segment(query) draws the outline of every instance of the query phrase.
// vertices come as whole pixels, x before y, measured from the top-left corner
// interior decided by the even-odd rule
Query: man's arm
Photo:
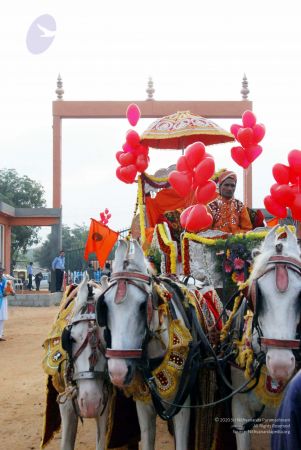
[[[240,225],[241,231],[249,231],[253,229],[249,214],[246,207],[244,205],[243,207],[240,216]]]

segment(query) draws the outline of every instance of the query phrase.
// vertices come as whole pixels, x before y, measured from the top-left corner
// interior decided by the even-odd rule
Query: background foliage
[[[0,169],[0,199],[13,207],[22,208],[44,207],[46,203],[44,196],[44,189],[41,184],[31,179],[27,175],[20,176],[15,169]],[[11,251],[12,257],[12,262],[16,261],[21,253],[26,253],[27,249],[33,245],[38,243],[38,233],[39,227],[17,226],[19,227],[12,227],[12,247]]]

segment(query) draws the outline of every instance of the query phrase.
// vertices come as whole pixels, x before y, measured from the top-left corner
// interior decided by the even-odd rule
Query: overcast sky
[[[267,134],[262,142],[263,154],[253,165],[253,191],[254,205],[261,207],[273,181],[272,166],[278,162],[287,163],[287,153],[294,148],[301,149],[300,123],[301,35],[299,1],[280,2],[204,1],[110,1],[21,1],[11,0],[2,4],[0,18],[0,55],[1,59],[0,120],[1,168],[16,168],[20,176],[25,174],[41,183],[45,188],[48,208],[52,206],[52,102],[55,98],[56,81],[59,71],[63,79],[66,100],[145,100],[148,76],[153,76],[156,100],[240,100],[241,78],[245,72],[249,80],[250,96],[258,122],[265,123]],[[130,225],[136,198],[136,186],[122,184],[115,176],[116,166],[115,153],[120,149],[130,125],[125,120],[66,120],[63,124],[63,223],[70,225],[88,223],[90,217],[98,218],[101,211],[108,207],[112,215],[110,226],[116,230]],[[42,52],[34,54],[35,48],[32,41],[26,46],[26,37],[33,22],[40,16],[51,15],[57,27],[49,47]],[[242,199],[241,179],[242,169],[235,165],[230,156],[231,145],[215,146],[216,166],[236,169],[240,173],[238,195]],[[179,153],[151,150],[149,172],[176,162]],[[139,133],[143,132],[150,120],[141,120],[135,128]],[[236,120],[226,122],[216,121],[228,129]]]

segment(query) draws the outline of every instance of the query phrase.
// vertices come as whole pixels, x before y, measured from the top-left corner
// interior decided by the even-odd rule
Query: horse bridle
[[[286,349],[293,349],[295,350],[300,349],[300,339],[295,339],[288,340],[286,339],[271,339],[263,336],[258,323],[258,309],[259,291],[258,280],[271,271],[275,271],[276,285],[279,292],[284,293],[288,288],[289,281],[288,274],[288,270],[294,271],[296,273],[301,277],[301,262],[295,258],[279,255],[275,255],[270,257],[267,263],[268,267],[266,269],[258,278],[254,279],[249,289],[248,302],[250,308],[254,314],[253,323],[254,321],[254,326],[257,330],[259,338],[259,343],[269,347],[274,347]]]
[[[103,371],[96,371],[95,367],[98,361],[100,353],[105,354],[105,350],[100,339],[99,329],[96,320],[95,301],[92,287],[88,286],[89,292],[88,290],[87,308],[86,312],[77,315],[67,327],[63,330],[62,337],[62,347],[67,353],[68,357],[67,370],[67,374],[66,378],[69,383],[73,383],[79,380],[90,379],[94,379],[102,377],[104,373]],[[72,352],[72,336],[71,338],[72,327],[79,322],[88,322],[88,330],[84,340],[79,348],[73,356]],[[91,348],[91,353],[89,357],[89,371],[84,371],[74,372],[74,364],[76,360],[89,344]]]
[[[126,271],[113,273],[110,281],[110,285],[102,294],[98,300],[97,305],[97,313],[96,313],[98,324],[101,326],[107,326],[107,322],[103,322],[101,307],[104,303],[105,294],[114,287],[117,287],[115,295],[114,302],[118,304],[123,302],[126,297],[127,289],[128,285],[136,286],[145,296],[146,300],[146,311],[147,331],[149,328],[153,314],[153,303],[152,292],[145,286],[150,286],[152,282],[152,278],[150,276],[137,272],[129,272]],[[114,349],[107,347],[105,354],[106,358],[131,359],[141,359],[143,355],[145,339],[145,337],[140,348],[134,349]]]

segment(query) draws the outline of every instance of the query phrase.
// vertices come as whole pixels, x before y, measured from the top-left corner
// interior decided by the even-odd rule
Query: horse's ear
[[[286,225],[285,226],[286,235],[287,237],[287,241],[288,245],[292,247],[292,248],[297,246],[297,239],[296,235],[292,232],[291,232],[290,228]]]
[[[262,252],[267,250],[274,245],[276,232],[278,225],[276,225],[271,229],[265,238],[265,239],[263,242],[261,252],[262,250]]]
[[[89,276],[88,274],[86,270],[86,272],[84,272],[84,276],[83,279],[79,285],[78,288],[77,300],[75,300],[79,303],[85,302],[87,298],[88,291],[87,284],[88,286]]]
[[[108,276],[104,275],[101,278],[101,286],[103,290],[105,290],[109,287]]]
[[[125,253],[127,250],[127,243],[125,239],[120,239],[122,240],[119,240],[116,252],[116,254],[115,258],[117,259],[121,258],[124,259]]]
[[[134,247],[135,251],[135,257],[138,256],[136,257],[143,259],[144,261],[145,256],[141,247],[137,240],[133,240]]]

